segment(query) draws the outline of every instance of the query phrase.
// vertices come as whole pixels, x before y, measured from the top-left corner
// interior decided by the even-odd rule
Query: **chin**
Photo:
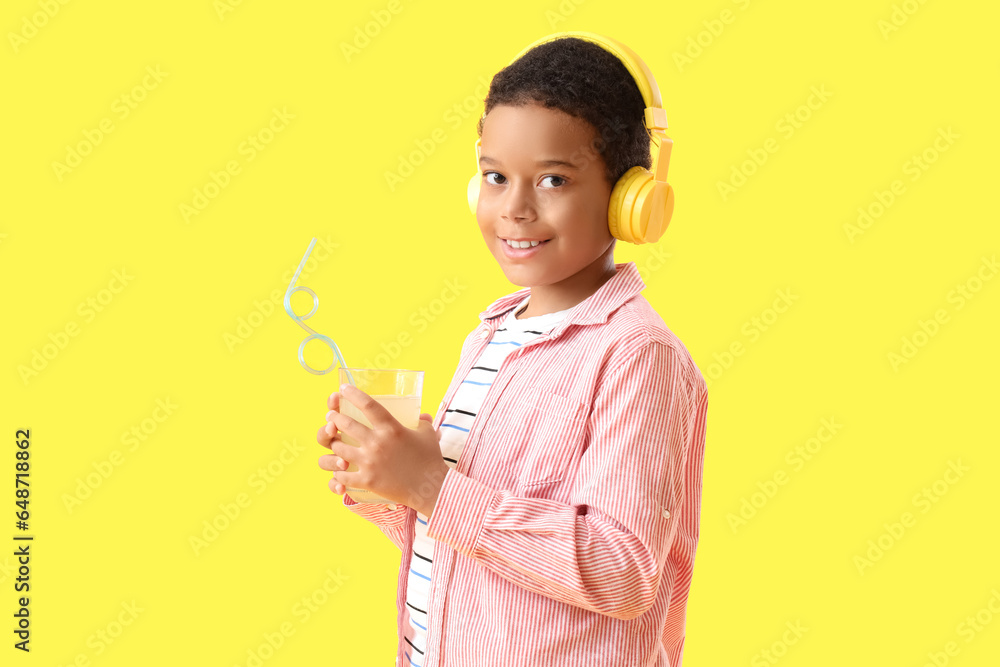
[[[531,287],[539,285],[539,281],[531,276],[529,272],[523,270],[518,267],[511,267],[501,264],[501,268],[507,280],[511,283],[520,287]]]

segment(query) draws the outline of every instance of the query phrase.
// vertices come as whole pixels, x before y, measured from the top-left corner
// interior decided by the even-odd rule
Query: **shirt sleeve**
[[[345,492],[343,496],[342,505],[355,514],[375,524],[401,551],[405,551],[404,540],[404,535],[407,522],[412,523],[415,517],[408,515],[409,507],[399,504],[371,503],[358,503]],[[438,407],[434,423],[439,424],[445,412],[446,407],[443,401]],[[467,336],[464,347],[475,332]]]
[[[404,550],[404,534],[408,509],[405,505],[396,504],[394,510],[390,504],[378,503],[358,503],[345,492],[343,496],[342,504],[355,514],[373,523],[402,551]]]
[[[427,528],[429,536],[450,546],[520,586],[559,601],[624,620],[637,618],[654,604],[685,502],[700,505],[700,459],[688,470],[688,451],[701,452],[707,403],[704,379],[676,350],[663,343],[650,341],[606,377],[597,389],[588,423],[590,442],[576,469],[568,504],[544,498],[519,497],[506,490],[496,490],[451,468],[447,473]],[[692,560],[698,525],[688,526],[683,540]]]

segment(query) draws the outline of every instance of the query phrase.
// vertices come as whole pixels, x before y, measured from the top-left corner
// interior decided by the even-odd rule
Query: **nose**
[[[522,222],[533,220],[536,214],[533,186],[520,182],[512,182],[504,194],[500,210],[501,217],[506,220]]]

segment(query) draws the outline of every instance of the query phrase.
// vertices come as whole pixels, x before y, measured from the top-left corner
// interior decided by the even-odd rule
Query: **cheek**
[[[588,244],[607,241],[613,238],[609,229],[607,211],[607,202],[596,199],[575,206],[570,210],[566,211],[565,219],[573,221],[574,228],[581,231],[586,230],[582,233],[575,233],[574,237],[580,241],[584,241]]]
[[[494,207],[488,199],[488,198],[481,194],[477,203],[477,207],[475,217],[481,230],[485,231],[493,227],[493,222],[495,215]]]
[[[571,198],[566,198],[565,204],[573,209],[573,215],[585,215],[590,219],[598,217],[606,218],[610,200],[610,191],[601,184],[588,183],[580,184],[581,196],[575,196]]]
[[[595,230],[599,238],[603,240],[609,240],[613,238],[608,223],[608,211],[610,196],[604,197],[596,198],[590,208],[590,213],[593,220]]]
[[[484,239],[488,240],[494,235],[493,230],[493,226],[487,222],[477,221],[481,233]]]
[[[495,230],[492,225],[479,223],[479,227],[483,240],[489,252],[495,256],[499,256],[499,250],[496,244],[496,235]]]

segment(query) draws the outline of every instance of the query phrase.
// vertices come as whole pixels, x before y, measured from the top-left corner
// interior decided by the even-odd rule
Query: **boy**
[[[544,666],[680,666],[683,648],[686,604],[697,540],[707,399],[705,381],[685,348],[640,293],[644,286],[633,263],[615,264],[608,212],[614,183],[633,166],[650,167],[650,137],[643,123],[645,101],[635,79],[620,59],[593,40],[558,35],[540,43],[494,76],[479,125],[481,174],[470,189],[483,238],[510,282],[529,287],[497,300],[480,315],[481,323],[465,340],[455,375],[435,418],[424,413],[416,430],[404,428],[370,397],[353,387],[329,397],[327,420],[316,439],[333,452],[320,458],[320,468],[335,471],[329,485],[351,511],[376,524],[402,551],[398,588],[399,667]],[[347,486],[369,489],[393,504],[358,504],[345,491]],[[341,399],[357,405],[374,426],[370,429],[338,412]],[[347,446],[335,436],[341,431],[357,439],[360,448]]]

